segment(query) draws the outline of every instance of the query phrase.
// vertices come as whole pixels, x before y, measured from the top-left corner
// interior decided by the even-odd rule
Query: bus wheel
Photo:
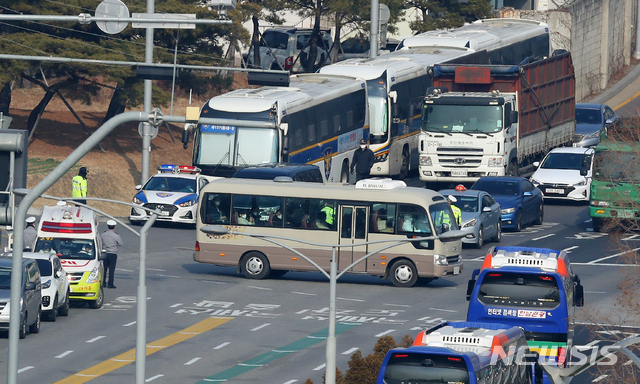
[[[401,181],[408,177],[410,165],[410,155],[409,151],[407,147],[404,147],[402,153],[401,165],[401,169],[398,177]]]
[[[250,252],[243,258],[242,265],[242,271],[245,277],[251,279],[262,279],[269,275],[270,271],[270,266],[267,258],[262,254],[258,252]]]
[[[417,271],[415,265],[411,261],[405,260],[397,260],[391,267],[390,274],[392,283],[398,287],[409,287],[413,286],[416,282],[418,278]]]
[[[341,172],[340,181],[342,183],[348,183],[349,181],[349,174],[348,165],[345,161],[345,163],[343,163]]]

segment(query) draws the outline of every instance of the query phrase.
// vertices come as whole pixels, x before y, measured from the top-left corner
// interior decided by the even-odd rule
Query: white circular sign
[[[130,16],[127,6],[121,0],[105,0],[99,4],[95,12],[95,17],[98,18],[106,17],[113,18],[117,17],[122,18],[129,18]],[[116,34],[124,30],[128,26],[128,21],[97,21],[96,24],[102,31],[108,34]]]

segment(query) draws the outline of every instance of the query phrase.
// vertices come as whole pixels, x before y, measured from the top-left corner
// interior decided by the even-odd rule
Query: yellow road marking
[[[615,110],[614,111],[621,108],[627,104],[632,101],[639,96],[640,96],[640,92],[638,92],[635,94],[630,98],[626,100],[619,105],[611,109]]]
[[[201,334],[227,322],[233,318],[219,318],[211,317],[173,334],[147,344],[146,349],[146,356],[150,355],[163,349],[179,343]],[[53,384],[81,384],[108,373],[136,361],[135,348],[124,353],[75,374],[59,381]]]

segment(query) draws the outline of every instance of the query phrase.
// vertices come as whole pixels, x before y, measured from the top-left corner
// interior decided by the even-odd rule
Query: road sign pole
[[[144,185],[149,176],[150,160],[150,141],[150,124],[143,123],[142,142],[141,180],[141,185]],[[146,34],[145,57],[145,64],[153,64],[153,43],[154,27],[146,27]],[[144,82],[144,112],[150,113],[152,108],[152,80],[146,79]],[[147,14],[154,14],[154,0],[147,0]]]

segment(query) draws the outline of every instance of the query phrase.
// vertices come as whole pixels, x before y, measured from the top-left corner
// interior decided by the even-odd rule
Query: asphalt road
[[[147,257],[148,316],[146,340],[149,347],[146,363],[146,383],[209,383],[213,382],[293,384],[309,379],[321,384],[326,360],[324,337],[327,333],[329,286],[320,272],[291,272],[278,279],[246,280],[235,268],[198,264],[191,259],[196,236],[193,229],[160,224],[152,228],[148,236]],[[123,228],[118,228],[126,244],[119,255],[115,282],[117,289],[106,289],[106,303],[100,311],[74,304],[68,317],[59,317],[56,323],[43,322],[41,332],[20,341],[18,382],[23,383],[114,383],[135,382],[136,296],[138,282],[139,240]],[[481,249],[463,248],[465,266],[461,275],[408,289],[395,288],[389,281],[370,276],[346,275],[338,281],[337,300],[338,315],[337,342],[338,368],[344,373],[351,354],[357,350],[369,355],[379,336],[390,335],[398,342],[405,335],[415,336],[419,331],[445,320],[465,320],[467,305],[465,294],[467,281],[489,248],[495,244],[489,243]],[[571,262],[585,289],[585,307],[577,309],[576,345],[590,347],[609,342],[612,335],[625,336],[636,332],[637,324],[621,322],[614,304],[618,294],[617,285],[631,267],[625,266],[620,244],[636,250],[640,248],[640,235],[629,235],[613,242],[606,234],[592,233],[587,205],[546,202],[544,225],[529,227],[519,233],[504,233],[501,245],[518,245],[564,249],[571,253]],[[6,377],[8,342],[5,335],[0,340],[0,377]],[[611,326],[606,333],[583,324],[594,319]],[[592,382],[600,375],[592,370],[573,382]]]

